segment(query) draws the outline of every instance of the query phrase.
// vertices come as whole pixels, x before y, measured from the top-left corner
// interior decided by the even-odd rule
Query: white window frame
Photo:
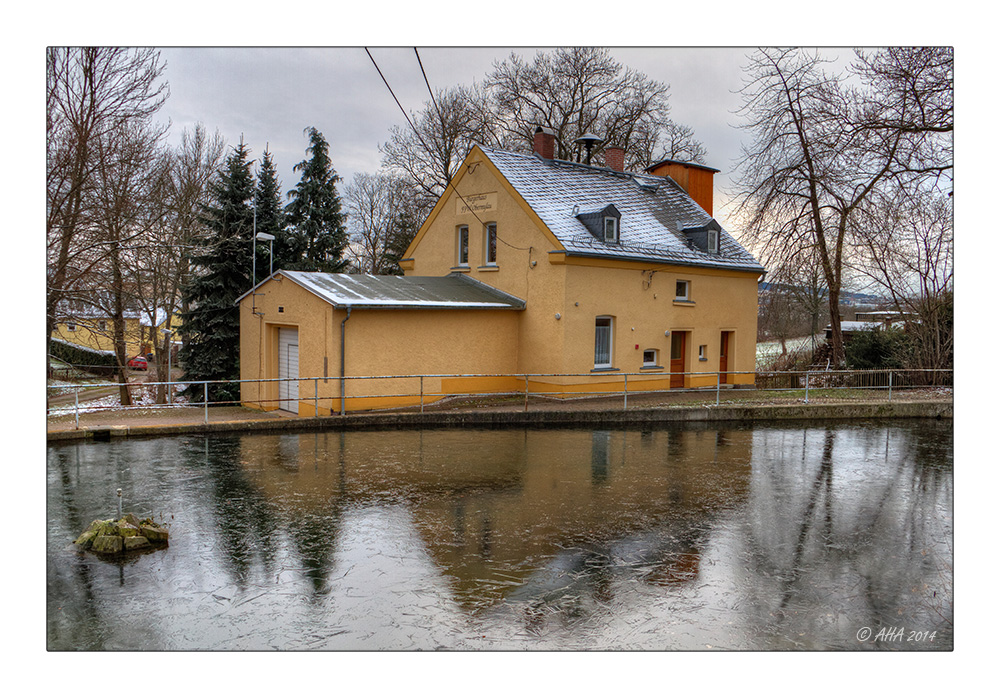
[[[617,243],[619,239],[619,220],[613,216],[604,216],[604,241]],[[609,238],[608,233],[608,224],[611,223],[612,238]]]
[[[595,322],[594,369],[605,369],[613,367],[614,327],[614,318],[611,316],[596,316]],[[600,336],[599,332],[606,327],[607,339],[606,362],[600,362],[599,359],[604,357],[599,356],[600,344]]]
[[[709,229],[708,232],[708,238],[707,242],[708,246],[708,251],[711,253],[719,253],[719,231]]]
[[[690,300],[691,290],[691,282],[688,280],[678,279],[676,282],[677,285],[684,284],[684,294],[677,293],[675,300],[686,301]]]
[[[642,367],[654,367],[658,366],[658,349],[653,348],[643,350],[643,360]],[[650,362],[646,360],[646,352],[652,352],[652,358]]]
[[[484,238],[484,264],[487,266],[497,266],[496,256],[498,241],[497,230],[497,226],[496,222],[491,222],[486,224]]]
[[[77,330],[77,323],[73,322],[67,322],[66,325],[67,331],[72,332],[76,332]]]
[[[469,266],[469,230],[467,225],[458,226],[457,235],[457,262],[458,266],[463,267]]]
[[[707,361],[707,345],[699,345],[699,361]]]

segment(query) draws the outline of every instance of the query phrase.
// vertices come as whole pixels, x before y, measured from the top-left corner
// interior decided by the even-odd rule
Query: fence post
[[[420,411],[422,415],[424,412],[424,377],[422,374],[420,377]]]
[[[76,429],[79,429],[79,388],[74,386],[74,393],[75,409],[74,407]]]
[[[810,377],[810,373],[807,369],[806,373],[805,396],[805,403],[808,404],[809,402],[809,391]]]
[[[529,393],[528,376],[526,373],[524,377],[525,383],[525,390],[524,411],[527,412],[528,410],[528,397]]]
[[[888,387],[889,401],[891,404],[892,396],[892,383],[893,385],[892,377],[893,373],[892,370],[889,370]]]
[[[318,378],[314,378],[314,417],[319,417],[318,404]]]
[[[204,381],[204,423],[208,424],[209,421],[208,416],[208,381]]]
[[[716,406],[720,406],[721,377],[721,372],[717,372],[717,395]]]

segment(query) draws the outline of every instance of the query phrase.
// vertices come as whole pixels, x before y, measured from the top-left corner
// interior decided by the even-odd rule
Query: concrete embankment
[[[241,419],[203,423],[117,424],[109,426],[89,426],[78,429],[49,429],[47,441],[82,440],[101,440],[193,434],[272,432],[319,430],[324,431],[470,427],[478,428],[530,427],[630,427],[690,422],[725,422],[746,424],[791,421],[863,420],[911,418],[953,419],[953,405],[951,401],[892,402],[889,403],[816,404],[717,406],[591,410],[476,410],[387,413],[366,413],[310,418],[266,419]]]

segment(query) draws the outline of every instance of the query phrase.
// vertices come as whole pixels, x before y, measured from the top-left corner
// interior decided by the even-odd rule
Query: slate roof
[[[693,247],[680,228],[703,226],[713,219],[671,178],[621,171],[558,160],[546,160],[535,154],[524,154],[479,146],[501,173],[541,219],[564,247],[568,255],[625,259],[691,266],[750,271],[764,273],[764,267],[724,229],[720,235],[720,254],[712,254]],[[621,214],[619,243],[606,243],[591,234],[577,216],[602,209],[612,203]]]
[[[524,301],[456,272],[443,277],[406,277],[364,274],[341,274],[279,270],[260,283],[258,287],[275,276],[281,275],[337,307],[368,308],[471,309],[504,309],[519,310],[525,307]],[[247,291],[237,302],[249,295]]]

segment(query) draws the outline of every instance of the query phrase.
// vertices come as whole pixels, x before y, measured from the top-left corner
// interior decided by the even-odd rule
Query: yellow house
[[[443,394],[525,390],[563,397],[582,390],[621,391],[626,380],[629,391],[751,383],[754,379],[758,280],[766,270],[711,217],[712,168],[663,160],[642,173],[623,172],[624,150],[606,148],[604,168],[553,159],[554,135],[539,128],[531,155],[475,146],[407,249],[401,264],[406,277],[379,277],[278,271],[241,298],[241,379],[255,381],[298,376],[297,395],[278,394],[280,383],[244,383],[243,402],[271,410],[279,405],[305,415],[429,401]],[[408,303],[409,294],[435,284],[437,305],[418,293]],[[453,378],[400,378],[422,374],[466,376]],[[509,374],[505,377],[471,377],[467,374]],[[497,305],[482,305],[490,293]],[[293,345],[298,364],[290,364]]]
[[[89,349],[104,352],[114,352],[114,334],[115,326],[113,318],[101,307],[84,302],[64,302],[57,307],[58,318],[52,336],[57,339]],[[143,330],[140,315],[137,311],[127,310],[123,313],[125,325],[124,330],[127,359],[137,355],[141,348]]]
[[[60,303],[57,309],[58,319],[53,332],[53,338],[93,350],[104,352],[114,352],[114,319],[100,306],[80,301]],[[162,333],[169,329],[176,334],[182,322],[176,313],[168,320],[166,311],[157,308],[154,319],[147,314],[133,309],[124,310],[124,334],[127,360],[139,354],[155,353],[162,339]]]

